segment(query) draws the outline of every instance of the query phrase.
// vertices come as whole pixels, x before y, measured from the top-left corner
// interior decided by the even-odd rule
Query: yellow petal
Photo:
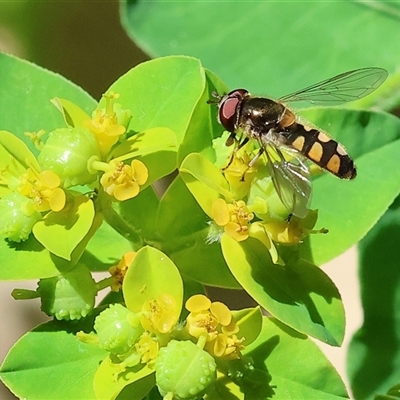
[[[239,242],[243,241],[247,239],[249,235],[248,229],[245,229],[241,228],[239,224],[234,222],[229,222],[225,227],[224,229],[227,234],[234,239]]]
[[[139,185],[135,182],[132,181],[122,184],[116,186],[113,193],[114,196],[117,200],[122,201],[132,198],[138,195],[139,191]]]
[[[224,303],[220,302],[213,302],[210,307],[210,310],[212,314],[216,317],[218,321],[221,325],[225,326],[229,325],[232,319],[231,311],[230,310]]]
[[[222,226],[223,226],[227,225],[230,220],[230,215],[228,207],[226,201],[221,198],[220,198],[216,200],[215,200],[212,205],[212,216],[217,225]]]
[[[50,170],[44,170],[46,171],[42,171],[39,175],[40,180],[45,187],[52,189],[56,188],[61,185],[59,184],[61,183],[60,179],[57,174]]]
[[[49,199],[51,211],[52,210],[56,212],[61,211],[64,207],[66,203],[66,195],[64,191],[60,188],[55,188],[52,192],[50,199]]]
[[[185,306],[187,310],[193,313],[204,311],[209,309],[211,305],[211,301],[206,296],[199,294],[197,295],[192,296],[186,301]]]
[[[133,172],[136,182],[140,185],[141,185],[145,184],[148,178],[148,170],[144,163],[138,160],[133,160],[131,163],[131,167],[134,172]]]

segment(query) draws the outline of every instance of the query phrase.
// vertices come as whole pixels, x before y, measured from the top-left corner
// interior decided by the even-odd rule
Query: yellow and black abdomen
[[[301,124],[295,122],[289,126],[280,134],[283,136],[285,145],[292,147],[300,152],[306,157],[316,164],[332,173],[340,178],[347,179],[354,179],[356,176],[356,169],[354,163],[343,146],[323,132],[318,130],[306,127]]]

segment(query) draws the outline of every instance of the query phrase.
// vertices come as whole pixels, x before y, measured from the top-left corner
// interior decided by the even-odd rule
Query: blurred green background
[[[119,16],[119,6],[117,0],[100,1],[22,1],[0,1],[0,50],[16,55],[62,75],[79,85],[94,97],[98,99],[111,83],[133,66],[149,58],[129,39],[121,26]]]

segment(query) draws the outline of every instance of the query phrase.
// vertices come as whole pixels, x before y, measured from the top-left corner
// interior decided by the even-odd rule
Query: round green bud
[[[14,193],[9,193],[0,199],[0,235],[4,238],[14,242],[18,242],[27,240],[36,222],[42,218],[42,214],[35,210],[32,200],[16,192]]]
[[[144,331],[140,323],[140,317],[136,317],[135,314],[130,311],[125,307],[120,304],[113,304],[103,311],[96,317],[94,327],[99,339],[99,346],[116,355],[122,355],[126,354]]]
[[[179,400],[184,399],[195,399],[200,398],[205,391],[216,379],[216,363],[213,357],[201,348],[190,341],[181,341],[171,340],[167,346],[160,349],[157,357],[155,366],[156,374],[156,383],[162,396],[172,393],[175,399]]]
[[[59,176],[65,189],[71,186],[89,184],[95,180],[96,175],[89,172],[87,165],[88,161],[91,157],[96,156],[100,159],[100,155],[97,143],[94,134],[84,127],[76,128],[69,127],[57,129],[49,133],[49,136],[38,158],[38,162],[43,170],[51,170]]]
[[[78,263],[72,270],[54,277],[39,280],[37,291],[41,298],[42,305],[41,310],[50,316],[54,316],[59,320],[77,320],[87,315],[93,309],[97,292],[97,286],[89,270],[85,265]]]

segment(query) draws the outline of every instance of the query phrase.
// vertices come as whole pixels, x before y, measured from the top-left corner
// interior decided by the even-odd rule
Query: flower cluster
[[[133,312],[120,304],[114,304],[99,314],[94,323],[95,333],[87,334],[79,331],[77,336],[80,340],[89,344],[95,344],[110,352],[111,360],[115,360],[116,381],[127,368],[148,366],[156,375],[156,382],[161,394],[165,396],[169,393],[184,399],[186,394],[197,395],[204,392],[216,379],[218,360],[236,360],[240,358],[244,339],[236,337],[240,330],[228,307],[220,302],[213,302],[204,295],[194,295],[186,301],[186,308],[190,312],[185,321],[177,325],[176,300],[167,293],[162,293],[155,299],[144,303],[140,312]],[[188,379],[182,386],[181,376],[189,370]]]
[[[194,177],[201,176],[200,171],[206,169],[205,165],[210,174],[208,180],[202,179],[201,184],[205,190],[190,186],[192,181],[188,181],[188,187],[205,211],[211,218],[207,242],[212,243],[220,240],[222,235],[227,235],[238,242],[242,242],[251,237],[260,241],[269,251],[273,262],[279,264],[285,263],[280,257],[278,249],[279,245],[296,245],[311,233],[318,232],[326,232],[326,230],[314,231],[314,226],[317,220],[317,211],[305,209],[308,193],[298,194],[292,184],[283,179],[278,193],[275,187],[276,183],[270,175],[271,170],[267,162],[274,162],[268,157],[264,158],[260,157],[251,162],[254,153],[253,144],[249,143],[241,148],[233,151],[228,157],[228,166],[224,165],[223,156],[217,156],[219,152],[226,153],[225,149],[220,149],[223,139],[219,138],[214,142],[217,158],[216,166],[211,167],[202,155],[189,155],[191,169],[187,168]],[[301,217],[292,215],[281,199],[286,196],[298,196],[297,201],[301,201],[301,213],[305,215]],[[219,197],[208,199],[204,198],[211,180],[219,183]],[[196,162],[190,161],[196,157]]]
[[[0,141],[6,145],[8,159],[1,160],[0,168],[0,186],[1,192],[0,207],[9,218],[4,218],[0,224],[0,233],[5,238],[12,241],[26,240],[36,223],[47,213],[57,213],[72,207],[75,198],[82,195],[72,189],[77,186],[91,185],[98,193],[102,188],[106,196],[118,201],[130,199],[138,195],[140,188],[148,179],[148,170],[141,161],[134,159],[129,163],[112,157],[111,152],[126,132],[131,116],[130,110],[123,109],[116,101],[120,96],[112,92],[105,95],[105,108],[95,110],[92,119],[76,106],[59,98],[53,101],[64,113],[67,126],[50,131],[47,138],[44,142],[45,131],[26,134],[40,151],[38,158],[33,155],[24,143],[8,132],[2,131]],[[7,213],[9,207],[13,208]]]

